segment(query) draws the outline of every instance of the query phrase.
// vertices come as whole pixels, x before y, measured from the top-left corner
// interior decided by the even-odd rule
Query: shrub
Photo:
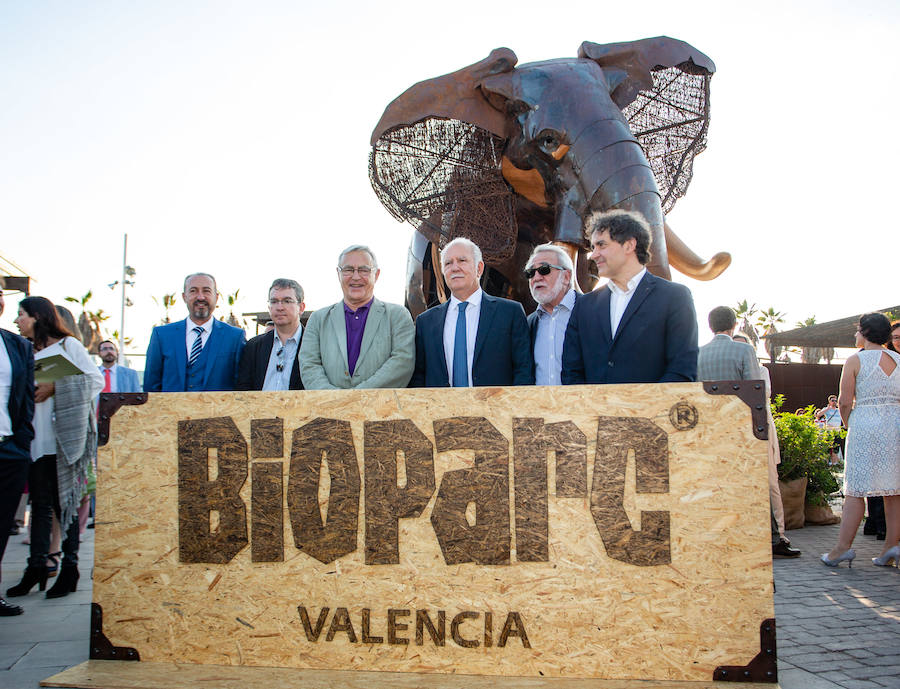
[[[778,466],[779,480],[788,481],[804,477],[808,479],[806,498],[807,504],[820,506],[826,504],[826,497],[840,488],[834,475],[835,468],[828,464],[834,439],[846,435],[844,430],[828,430],[817,427],[814,419],[815,407],[811,405],[798,414],[777,411],[783,403],[783,395],[777,395],[772,407],[781,453],[781,462]]]

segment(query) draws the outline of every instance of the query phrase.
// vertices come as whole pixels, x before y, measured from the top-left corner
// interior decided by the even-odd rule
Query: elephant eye
[[[561,133],[554,131],[545,129],[539,133],[536,142],[539,148],[546,154],[551,155],[557,151],[563,143]]]

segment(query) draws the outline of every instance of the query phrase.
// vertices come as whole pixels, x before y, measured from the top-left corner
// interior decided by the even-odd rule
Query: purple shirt
[[[374,298],[354,312],[346,303],[343,304],[345,317],[347,340],[348,369],[350,375],[353,375],[357,361],[360,355],[361,343],[369,310]]]

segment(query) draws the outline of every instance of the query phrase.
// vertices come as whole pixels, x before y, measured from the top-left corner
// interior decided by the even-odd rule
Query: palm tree
[[[89,290],[86,294],[79,298],[68,296],[64,297],[66,301],[79,304],[82,308],[82,312],[78,320],[78,328],[82,336],[82,340],[85,347],[90,353],[96,353],[99,344],[103,337],[100,331],[101,323],[109,318],[101,309],[94,311],[88,310],[87,306],[92,297],[92,290]]]
[[[767,337],[778,332],[777,325],[784,322],[785,313],[777,311],[772,306],[765,310],[761,310],[757,317],[757,324],[763,331],[763,337]],[[784,348],[772,344],[766,339],[765,347],[770,359],[773,363]]]
[[[230,325],[241,328],[245,325],[234,315],[234,307],[239,299],[239,293],[240,289],[238,289],[232,294],[227,295],[227,301],[230,312],[227,321]],[[225,320],[223,316],[222,320]]]
[[[152,297],[155,302],[163,308],[164,315],[160,323],[164,325],[171,322],[169,314],[169,309],[175,305],[176,301],[176,293],[163,294],[161,303],[156,297]]]
[[[751,341],[755,349],[759,342],[759,336],[751,320],[759,311],[755,303],[751,305],[746,299],[740,302],[734,307],[738,330],[745,333]]]

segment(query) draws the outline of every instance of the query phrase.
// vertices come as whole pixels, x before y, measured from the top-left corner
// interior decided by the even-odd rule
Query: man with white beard
[[[579,296],[572,287],[573,265],[571,257],[560,247],[550,243],[537,246],[527,262],[525,271],[531,294],[538,304],[537,308],[527,319],[531,336],[532,350],[535,366],[536,385],[560,385],[563,345],[570,314]]]

